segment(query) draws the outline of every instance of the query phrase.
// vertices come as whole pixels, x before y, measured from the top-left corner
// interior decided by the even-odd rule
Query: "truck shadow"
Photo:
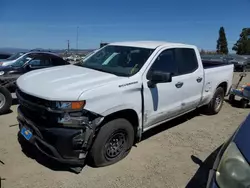
[[[199,165],[199,169],[197,170],[195,174],[188,183],[186,187],[187,188],[206,188],[207,180],[208,180],[209,170],[212,169],[214,161],[215,161],[216,157],[222,146],[222,145],[215,150],[202,162],[198,157],[191,155],[191,159],[195,164]]]
[[[12,101],[12,105],[18,105],[19,103],[17,98],[14,98]]]

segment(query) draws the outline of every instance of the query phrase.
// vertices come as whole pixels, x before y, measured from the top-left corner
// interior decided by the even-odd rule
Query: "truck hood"
[[[109,82],[116,81],[123,78],[115,75],[94,70],[73,65],[67,65],[65,66],[61,66],[32,71],[23,75],[19,77],[17,81],[17,85],[21,91],[34,96],[44,99],[55,101],[73,101],[78,100],[79,96],[84,92],[109,83]]]

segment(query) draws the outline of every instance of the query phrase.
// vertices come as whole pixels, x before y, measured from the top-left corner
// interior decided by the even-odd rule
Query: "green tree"
[[[217,53],[222,54],[228,54],[228,45],[226,36],[224,27],[220,27],[219,33],[219,37],[217,41],[217,44],[216,49]]]
[[[200,54],[206,54],[206,51],[203,49],[201,49]]]
[[[232,50],[237,51],[235,52],[239,55],[250,55],[250,28],[243,28],[241,34],[240,33],[240,38],[238,40],[234,45],[232,49]]]

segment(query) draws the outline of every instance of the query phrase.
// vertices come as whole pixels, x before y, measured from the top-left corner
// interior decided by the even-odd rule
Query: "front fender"
[[[119,111],[126,110],[130,109],[135,111],[137,113],[138,117],[139,117],[141,113],[141,108],[140,110],[137,106],[133,106],[133,104],[124,104],[116,106],[115,106],[106,110],[100,114],[103,116],[107,116],[111,114]]]

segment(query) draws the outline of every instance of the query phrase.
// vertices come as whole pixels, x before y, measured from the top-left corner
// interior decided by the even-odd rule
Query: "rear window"
[[[188,48],[176,48],[176,61],[178,65],[178,69],[179,75],[192,73],[193,72],[198,69],[198,62],[196,54],[194,49]]]

